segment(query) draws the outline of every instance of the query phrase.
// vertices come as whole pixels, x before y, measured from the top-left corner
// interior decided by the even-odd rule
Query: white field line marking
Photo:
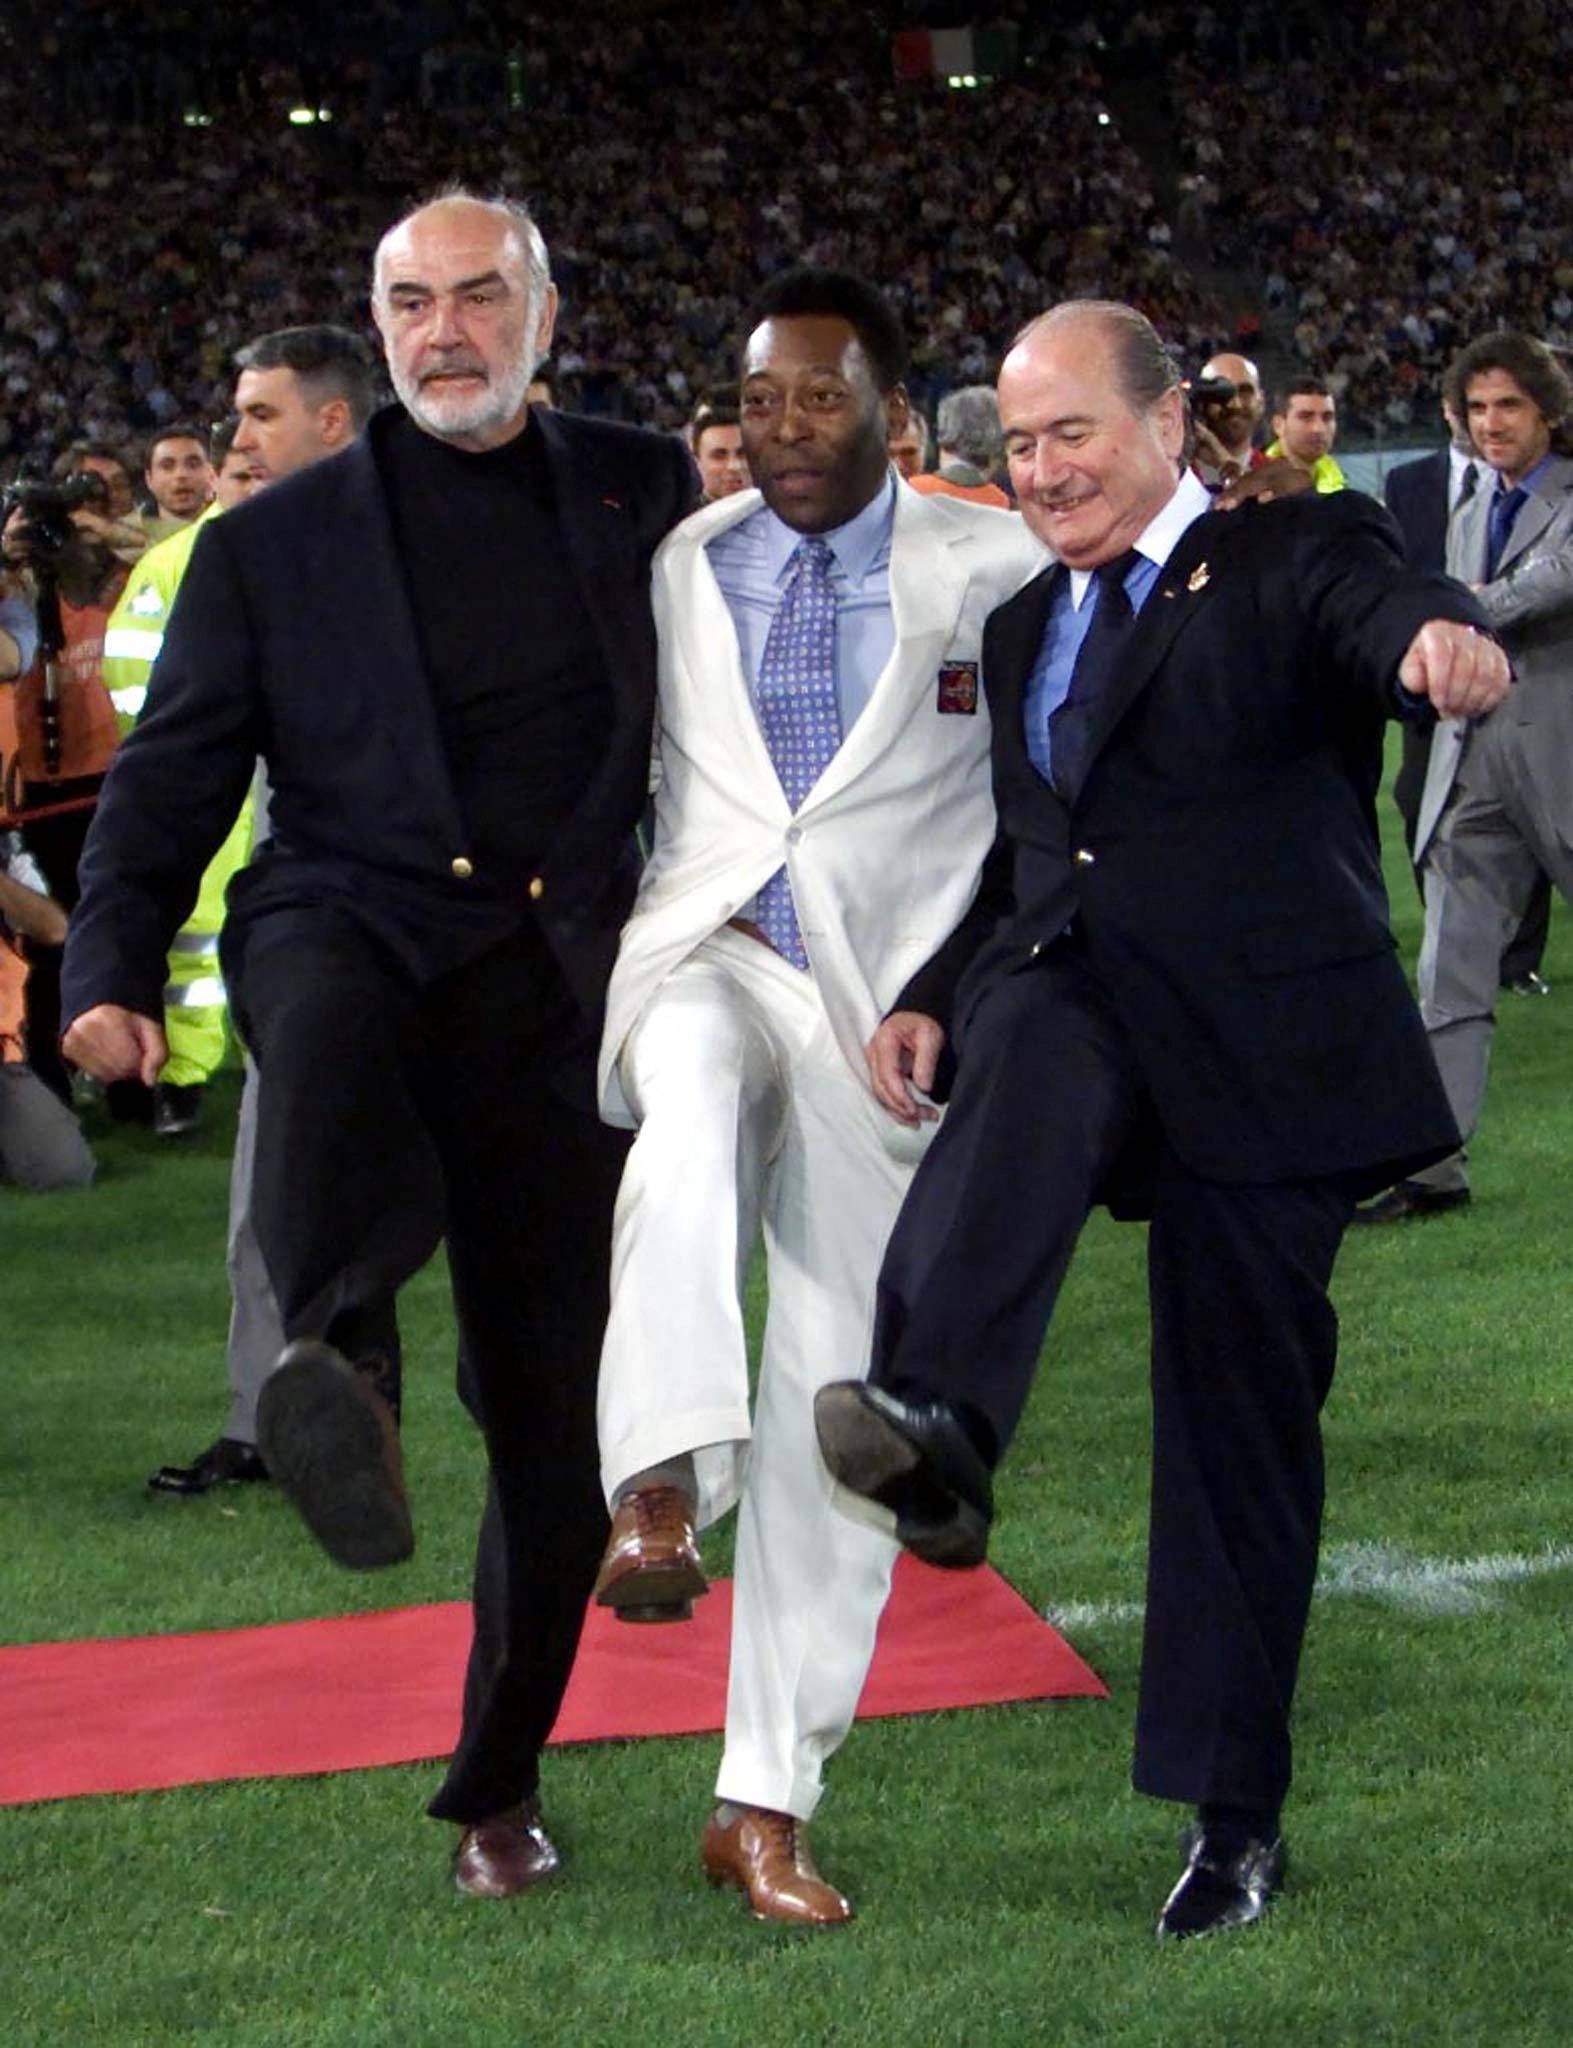
[[[1459,1615],[1484,1611],[1500,1603],[1500,1588],[1534,1578],[1573,1569],[1573,1546],[1553,1545],[1535,1553],[1497,1553],[1462,1559],[1424,1558],[1393,1545],[1359,1542],[1330,1546],[1322,1559],[1316,1590],[1317,1598],[1368,1597],[1409,1612],[1433,1615]],[[1141,1602],[1067,1603],[1044,1610],[1044,1618],[1063,1631],[1122,1625],[1141,1619],[1145,1611]]]

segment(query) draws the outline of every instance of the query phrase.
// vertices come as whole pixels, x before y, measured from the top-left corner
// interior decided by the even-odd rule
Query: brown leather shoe
[[[610,1538],[594,1588],[595,1601],[628,1622],[662,1622],[691,1619],[693,1599],[708,1591],[695,1536],[692,1507],[686,1494],[675,1486],[654,1486],[624,1496],[613,1515]]]
[[[534,1887],[558,1873],[561,1863],[560,1853],[543,1827],[535,1801],[525,1801],[464,1829],[455,1852],[453,1866],[456,1889],[470,1897],[509,1898]]]
[[[848,1900],[819,1874],[808,1845],[805,1824],[788,1814],[745,1806],[729,1826],[713,1813],[700,1846],[703,1866],[711,1886],[731,1885],[743,1892],[756,1919],[792,1925],[828,1926],[850,1921],[854,1913]]]

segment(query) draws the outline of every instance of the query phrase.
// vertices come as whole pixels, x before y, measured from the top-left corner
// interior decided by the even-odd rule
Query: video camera
[[[0,506],[0,525],[19,511],[26,522],[26,546],[29,559],[49,561],[59,556],[79,533],[70,515],[81,508],[107,516],[109,509],[108,489],[103,477],[89,471],[60,481],[22,477],[6,491]]]
[[[1186,389],[1193,405],[1223,405],[1231,401],[1236,393],[1237,387],[1233,380],[1223,377],[1197,377],[1187,382]]]

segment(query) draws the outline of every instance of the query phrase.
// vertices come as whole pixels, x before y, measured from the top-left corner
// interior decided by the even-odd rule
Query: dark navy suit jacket
[[[1449,451],[1445,448],[1401,465],[1387,473],[1383,481],[1383,497],[1403,536],[1405,563],[1413,569],[1430,570],[1445,568],[1450,474]]]
[[[372,927],[418,980],[446,966],[480,895],[466,883],[464,826],[445,762],[375,451],[391,411],[348,449],[284,480],[205,529],[180,590],[142,717],[115,759],[87,843],[63,973],[63,1017],[105,1001],[161,1017],[167,944],[188,912],[205,866],[231,826],[262,755],[272,784],[271,838],[231,887],[225,961],[242,951],[247,927],[271,910],[331,902]],[[633,429],[549,412],[539,416],[565,543],[613,690],[613,713],[599,766],[531,883],[529,905],[589,1020],[595,1020],[636,878],[631,836],[646,795],[656,659],[648,574],[654,547],[692,504],[693,468],[677,443]]]
[[[1370,1191],[1452,1148],[1455,1130],[1389,928],[1374,809],[1384,720],[1395,711],[1395,671],[1416,630],[1431,617],[1485,624],[1474,598],[1444,575],[1404,573],[1393,523],[1368,497],[1352,492],[1298,497],[1198,519],[1182,537],[1136,621],[1124,670],[1098,707],[1083,783],[1063,795],[1042,782],[1025,751],[1022,700],[1062,568],[1049,568],[990,618],[983,645],[1000,834],[972,913],[941,955],[914,978],[898,1003],[949,1020],[964,1064],[967,1018],[999,977],[1024,971],[1072,922],[1130,1042],[1163,1139],[1195,1174],[1227,1182],[1278,1182],[1345,1174]]]

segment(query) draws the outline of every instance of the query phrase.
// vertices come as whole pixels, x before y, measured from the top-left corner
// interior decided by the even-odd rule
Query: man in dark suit
[[[908,987],[869,1045],[876,1094],[900,1120],[924,1118],[948,1024],[959,1062],[951,1106],[899,1218],[882,1273],[871,1383],[839,1382],[818,1395],[819,1438],[833,1476],[884,1509],[909,1547],[941,1565],[979,1562],[992,1509],[990,1474],[1019,1420],[1058,1289],[1090,1206],[1149,1216],[1155,1441],[1146,1636],[1134,1775],[1138,1789],[1198,1807],[1184,1871],[1159,1921],[1161,1934],[1190,1934],[1256,1919],[1277,1889],[1285,1860],[1277,1817],[1290,1775],[1288,1712],[1315,1570],[1322,1494],[1319,1416],[1336,1355],[1327,1278],[1357,1195],[1392,1180],[1391,1159],[1432,1159],[1449,1145],[1452,1123],[1388,930],[1373,811],[1383,719],[1406,705],[1482,710],[1506,689],[1506,664],[1469,595],[1439,575],[1405,575],[1387,516],[1359,494],[1297,496],[1220,515],[1180,462],[1185,420],[1176,371],[1146,320],[1122,306],[1072,303],[1033,322],[1009,354],[999,385],[1007,451],[1024,517],[1060,561],[991,617],[984,643],[1000,833],[969,920]]]
[[[635,882],[634,827],[646,794],[655,655],[647,576],[654,547],[692,500],[691,467],[677,444],[528,407],[528,378],[548,345],[557,302],[539,232],[521,207],[450,193],[399,222],[378,248],[372,303],[399,398],[344,455],[284,480],[203,533],[174,609],[143,717],[119,756],[83,860],[84,895],[66,968],[70,1055],[102,1078],[158,1071],[164,952],[262,754],[272,782],[271,838],[231,886],[223,959],[242,1029],[263,1076],[255,1172],[255,1226],[290,1341],[259,1402],[258,1440],[273,1475],[333,1557],[359,1568],[399,1561],[413,1545],[394,1428],[375,1387],[395,1292],[446,1237],[464,1363],[461,1392],[486,1437],[490,1476],[475,1579],[475,1628],[458,1749],[431,1812],[462,1824],[455,1877],[469,1893],[506,1896],[551,1875],[559,1859],[536,1809],[537,1760],[565,1687],[607,1526],[598,1481],[594,1386],[606,1297],[611,1210],[627,1141],[597,1120],[592,1077],[606,979]]]

